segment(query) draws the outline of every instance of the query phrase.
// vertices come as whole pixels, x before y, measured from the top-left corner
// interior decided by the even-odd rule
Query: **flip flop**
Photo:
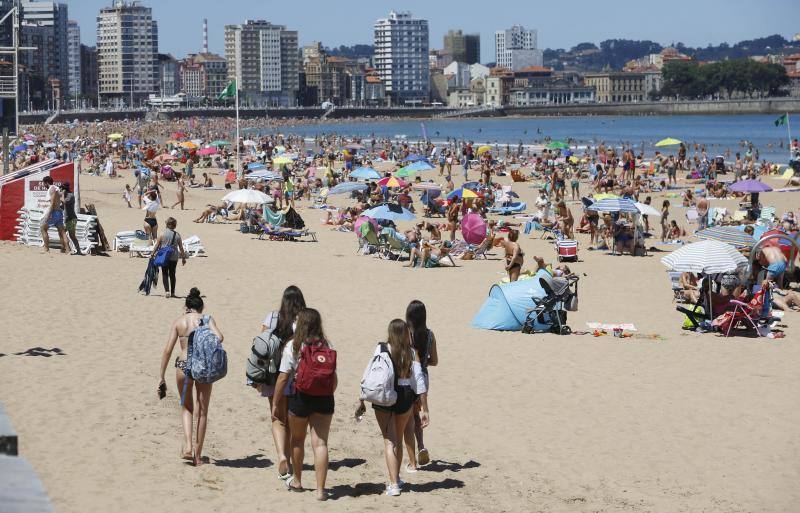
[[[418,472],[418,469],[416,468],[411,467],[408,463],[405,467],[406,472],[409,473],[414,473]]]
[[[303,488],[299,488],[291,486],[294,480],[294,476],[293,475],[288,478],[288,479],[284,481],[284,483],[287,489],[287,491],[292,492],[303,492],[304,490]]]

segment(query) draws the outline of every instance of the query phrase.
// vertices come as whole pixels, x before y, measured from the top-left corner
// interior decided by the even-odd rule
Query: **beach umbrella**
[[[247,165],[247,169],[252,171],[266,169],[266,167],[263,163],[259,162],[252,162],[248,164]]]
[[[256,143],[252,140],[251,140],[247,139],[249,140],[244,140],[242,144],[245,146],[256,146]]]
[[[394,176],[402,178],[405,178],[410,177],[414,175],[419,171],[410,167],[412,166],[407,166],[399,170],[394,173]]]
[[[768,192],[773,190],[770,186],[756,179],[748,179],[735,182],[728,187],[731,191],[743,193],[755,193]]]
[[[800,244],[800,239],[798,233],[789,234],[779,229],[772,229],[764,232],[759,239],[762,239],[768,236],[780,236],[780,238],[773,238],[766,241],[762,242],[760,247],[768,247],[770,246],[779,248],[783,252],[787,259],[787,261],[793,261],[792,251],[793,245],[792,241],[795,240]]]
[[[569,145],[565,142],[561,141],[551,141],[547,146],[548,149],[569,149]]]
[[[12,152],[18,152],[27,151],[28,147],[26,144],[20,144],[22,145],[15,146],[12,150]]]
[[[363,212],[365,216],[375,219],[382,219],[394,221],[409,220],[415,219],[415,216],[412,212],[397,204],[383,204]]]
[[[407,162],[411,162],[422,161],[427,160],[425,156],[420,155],[416,154],[410,154],[402,161]]]
[[[248,204],[246,203],[263,204],[269,202],[270,198],[268,195],[260,191],[253,189],[238,189],[240,190],[233,191],[229,193],[222,198],[223,201],[228,201],[234,203],[241,203]]]
[[[726,243],[736,247],[752,247],[756,241],[752,236],[732,226],[715,226],[698,231],[695,235],[702,240],[711,240]]]
[[[491,147],[487,145],[483,145],[478,148],[475,155],[480,156],[484,154],[484,153],[489,152],[491,151]]]
[[[344,182],[338,184],[329,190],[329,195],[346,194],[351,193],[355,191],[362,191],[367,189],[368,187],[365,183],[351,182]]]
[[[370,167],[360,167],[355,170],[349,174],[349,177],[364,180],[377,180],[381,178],[381,174],[376,170]]]
[[[182,139],[187,137],[186,133],[182,132],[174,132],[171,134],[171,138],[174,139]]]
[[[142,144],[143,143],[139,140],[134,138],[126,141],[125,144],[128,145],[134,146]]]
[[[198,155],[203,156],[208,156],[212,155],[217,154],[218,150],[216,148],[212,147],[205,147],[207,148],[203,148],[198,151]]]
[[[661,218],[661,212],[656,209],[650,205],[644,203],[636,202],[635,205],[636,207],[642,215],[657,217]]]
[[[426,161],[416,161],[404,167],[410,169],[417,171],[425,171],[435,169],[435,167]]]
[[[198,145],[193,142],[189,141],[180,144],[181,147],[185,149],[193,150],[198,148]]]
[[[586,209],[601,212],[611,212],[634,213],[639,213],[639,210],[634,202],[628,199],[622,198],[608,198],[597,201]]]
[[[713,240],[703,240],[695,243],[688,244],[662,258],[661,262],[672,271],[708,274],[732,273],[740,271],[747,267],[748,261],[735,247],[729,244]]]
[[[264,169],[252,172],[244,176],[249,180],[257,180],[259,179],[267,181],[282,181],[283,179],[281,175],[273,171]]]
[[[220,148],[220,147],[229,146],[231,143],[227,141],[221,140],[215,140],[217,141],[212,141],[209,146],[214,146]]]
[[[451,200],[455,198],[459,198],[470,199],[478,197],[477,193],[469,189],[462,187],[451,192],[447,195],[447,199]]]
[[[406,187],[408,184],[404,180],[391,176],[380,179],[377,183],[381,186],[384,186],[390,188],[399,188]]]
[[[108,134],[108,139],[113,140],[119,140],[123,139],[124,136],[122,134],[118,133],[114,133],[109,135]]]
[[[469,213],[464,216],[461,222],[462,234],[465,241],[469,244],[480,244],[486,239],[487,227],[485,220],[480,215],[472,213]]]
[[[368,230],[369,227],[364,225],[371,225],[376,232],[380,230],[380,228],[376,220],[367,216],[362,215],[355,221],[354,226],[354,232],[359,235],[364,235],[364,232]]]
[[[283,165],[287,165],[293,163],[293,161],[291,158],[284,156],[280,156],[273,159],[272,158],[272,163],[279,166]]]
[[[655,144],[656,147],[663,147],[680,145],[681,141],[677,139],[671,138],[665,138]]]

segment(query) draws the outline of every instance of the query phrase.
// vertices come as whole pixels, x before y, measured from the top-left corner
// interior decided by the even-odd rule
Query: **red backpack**
[[[334,391],[337,352],[322,342],[316,342],[303,345],[300,354],[299,364],[295,376],[295,389],[304,394],[314,396],[332,396]]]

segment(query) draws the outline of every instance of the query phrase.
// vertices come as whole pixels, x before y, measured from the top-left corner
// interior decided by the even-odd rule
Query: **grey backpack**
[[[275,384],[278,376],[283,346],[281,339],[276,336],[273,330],[269,330],[261,333],[254,338],[251,349],[251,353],[248,357],[246,363],[246,377],[255,383],[271,385]]]

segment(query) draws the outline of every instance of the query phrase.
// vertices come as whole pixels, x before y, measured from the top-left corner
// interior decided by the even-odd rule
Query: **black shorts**
[[[397,389],[397,399],[394,405],[390,406],[382,406],[373,404],[372,406],[374,410],[398,414],[404,414],[409,411],[417,399],[417,395],[415,394],[410,386],[399,386]]]
[[[158,223],[156,218],[145,218],[144,221],[147,224],[152,228],[154,228],[156,227]]]
[[[298,392],[288,398],[288,409],[290,413],[297,417],[306,418],[312,414],[331,415],[334,413],[334,408],[335,404],[333,396],[312,396]]]

